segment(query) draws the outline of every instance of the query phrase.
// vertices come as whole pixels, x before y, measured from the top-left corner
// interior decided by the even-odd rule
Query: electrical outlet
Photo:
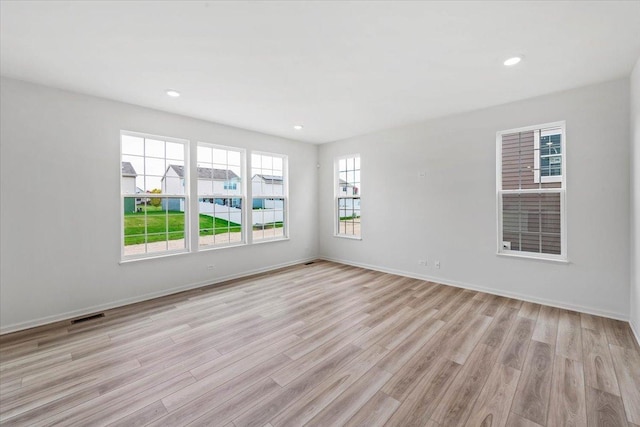
[[[440,261],[436,261],[434,262],[435,268],[440,269]]]
[[[208,265],[207,266],[207,270],[212,270],[216,267],[215,266],[214,264],[210,264]]]

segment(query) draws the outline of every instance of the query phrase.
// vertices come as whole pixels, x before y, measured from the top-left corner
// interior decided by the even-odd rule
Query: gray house
[[[205,195],[222,194],[231,196],[243,194],[239,176],[231,170],[197,167],[198,179],[198,184],[197,195]],[[171,164],[168,167],[162,179],[162,194],[184,194],[185,177],[184,176],[184,166]],[[181,201],[172,199],[169,201],[168,210],[175,210],[182,211]],[[209,203],[226,204],[223,199],[212,199],[203,199]],[[231,206],[240,205],[242,199],[239,198],[231,200]]]
[[[123,161],[121,164],[121,174],[122,178],[121,182],[122,188],[121,187],[122,194],[137,194],[136,180],[137,174],[134,168],[130,162]],[[126,197],[124,200],[124,213],[134,213],[136,209],[136,199],[133,197]]]
[[[259,197],[262,196],[284,196],[283,176],[277,175],[273,175],[255,174],[252,178],[252,193],[254,197],[253,204],[253,209],[260,209],[273,208],[272,204],[276,201],[279,206],[283,205],[281,201],[277,201],[272,199],[268,200]]]

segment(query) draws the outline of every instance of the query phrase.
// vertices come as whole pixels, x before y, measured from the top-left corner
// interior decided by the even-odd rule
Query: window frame
[[[285,154],[262,151],[255,151],[245,148],[219,144],[193,139],[168,137],[145,132],[133,131],[121,129],[119,133],[120,154],[118,163],[119,169],[120,202],[115,205],[119,206],[120,226],[120,264],[177,255],[195,253],[241,246],[290,240],[290,221],[289,206],[290,202],[289,187],[289,156]],[[125,255],[125,236],[124,232],[125,220],[124,210],[126,197],[144,198],[139,193],[131,194],[123,194],[122,166],[123,158],[123,136],[151,139],[182,144],[184,157],[183,176],[180,182],[184,189],[184,194],[158,194],[152,197],[169,198],[179,198],[183,200],[184,210],[184,247],[179,249],[170,249],[163,251],[131,255]],[[241,182],[242,196],[225,194],[221,198],[218,194],[203,196],[207,198],[219,198],[241,199],[244,206],[242,214],[243,227],[241,241],[227,244],[199,246],[200,229],[199,220],[199,212],[198,175],[194,173],[198,166],[197,151],[199,144],[220,149],[240,152],[241,172],[245,182]],[[274,198],[283,200],[283,231],[282,236],[257,240],[253,239],[253,212],[252,175],[253,171],[251,162],[253,154],[282,158],[283,190],[283,195],[272,194],[257,197],[264,199]],[[126,154],[145,158],[144,154]],[[165,149],[165,168],[167,162]]]
[[[278,241],[289,240],[289,176],[288,155],[277,153],[253,150],[247,154],[247,170],[250,171],[247,181],[247,198],[249,209],[247,209],[247,223],[251,230],[247,235],[247,242],[250,244],[259,244]],[[257,196],[257,198],[264,199],[283,199],[283,232],[282,236],[270,238],[265,238],[254,240],[253,235],[253,202],[256,197],[253,193],[253,178],[254,174],[253,155],[277,157],[282,159],[283,189],[283,195],[278,195],[274,194]]]
[[[238,152],[240,156],[241,182],[241,196],[211,192],[214,194],[208,195],[202,195],[198,193],[197,182],[198,178],[196,175],[196,191],[195,198],[197,206],[196,212],[198,233],[196,241],[197,243],[196,248],[191,252],[201,252],[229,247],[242,246],[247,244],[247,227],[248,221],[247,206],[247,164],[246,166],[247,151],[243,148],[223,145],[202,141],[198,141],[194,143],[196,151],[195,160],[194,164],[197,169],[198,165],[197,150],[199,146],[204,146],[208,148],[215,149]],[[216,244],[200,245],[200,223],[199,221],[200,209],[200,198],[223,199],[241,199],[241,206],[243,206],[243,211],[241,215],[242,222],[241,227],[241,236],[239,242],[232,242],[221,244]],[[223,181],[223,190],[237,190],[237,184],[235,189],[224,188],[232,181]]]
[[[568,263],[566,196],[567,187],[566,170],[566,144],[567,138],[566,121],[559,121],[498,131],[496,135],[496,200],[497,222],[497,255],[522,258],[552,261]],[[560,254],[553,254],[512,250],[504,247],[503,234],[503,215],[502,202],[504,194],[560,194]],[[535,151],[539,149],[539,139],[542,129],[559,128],[562,136],[561,141],[561,175],[557,176],[561,180],[555,180],[556,176],[550,177],[544,177],[540,183],[539,170],[534,172],[534,182],[538,184],[560,182],[561,186],[557,188],[515,189],[502,190],[502,136],[510,134],[534,131],[534,169],[539,169],[540,155],[535,155]],[[549,182],[544,178],[552,178]]]
[[[121,262],[125,262],[146,259],[150,259],[167,256],[189,253],[191,245],[190,220],[190,200],[189,181],[190,167],[189,155],[190,141],[182,138],[170,137],[163,136],[147,133],[124,130],[120,130],[119,137],[120,154],[119,164],[120,168],[119,172],[120,192],[119,214],[120,218],[120,258]],[[123,136],[129,136],[138,138],[160,140],[164,142],[178,143],[183,145],[183,166],[184,194],[161,194],[147,197],[143,196],[139,198],[149,198],[153,197],[166,198],[182,198],[184,207],[184,248],[154,252],[141,254],[125,255],[125,217],[124,213],[125,203],[125,198],[129,198],[133,195],[123,193],[122,168],[123,155],[122,144]],[[145,152],[141,157],[145,160],[147,156]],[[167,160],[165,151],[165,162]],[[165,174],[166,172],[166,162],[165,164]],[[134,199],[138,197],[134,194]]]
[[[564,128],[556,128],[551,130],[536,132],[534,129],[534,183],[562,183],[564,174],[564,146],[563,144],[565,139],[564,134]],[[540,138],[544,136],[558,135],[558,134],[562,135],[561,142],[561,154],[549,155],[545,157],[560,156],[561,158],[561,175],[543,176],[542,177],[540,167],[542,156],[540,150]],[[539,155],[535,155],[536,150]]]
[[[334,158],[333,184],[334,200],[333,204],[334,216],[334,237],[356,240],[362,240],[362,224],[360,221],[360,235],[352,235],[340,233],[340,199],[351,199],[353,200],[358,199],[360,202],[360,211],[362,211],[361,198],[361,193],[360,188],[351,196],[340,196],[338,193],[338,188],[348,188],[348,185],[346,186],[341,185],[340,180],[340,175],[339,164],[340,160],[352,158],[358,158],[360,162],[360,167],[358,170],[360,173],[360,183],[362,183],[362,157],[358,152],[353,154],[341,155]]]

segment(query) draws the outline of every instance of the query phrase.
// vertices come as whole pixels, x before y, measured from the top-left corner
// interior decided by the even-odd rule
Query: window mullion
[[[184,217],[188,221],[188,227],[185,223],[185,230],[189,229],[189,250],[196,253],[199,249],[199,241],[200,233],[198,186],[197,152],[198,144],[193,141],[186,146],[186,155],[185,164],[188,164],[188,169],[189,173],[188,180],[185,179],[185,207],[188,201],[188,217]]]
[[[243,171],[246,198],[246,202],[244,205],[243,219],[245,226],[243,227],[244,239],[247,244],[253,244],[253,174],[249,172],[252,171],[252,155],[247,155],[244,162],[244,166],[245,170]]]

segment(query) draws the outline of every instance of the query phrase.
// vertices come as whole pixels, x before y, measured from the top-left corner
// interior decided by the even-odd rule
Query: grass
[[[124,225],[125,245],[141,244],[146,242],[150,243],[153,242],[169,240],[175,240],[184,238],[184,213],[177,211],[164,211],[161,207],[147,206],[141,206],[142,212],[130,213],[124,214]],[[201,236],[241,231],[241,225],[206,215],[199,215],[199,227]],[[146,233],[145,230],[145,211],[146,213]]]

